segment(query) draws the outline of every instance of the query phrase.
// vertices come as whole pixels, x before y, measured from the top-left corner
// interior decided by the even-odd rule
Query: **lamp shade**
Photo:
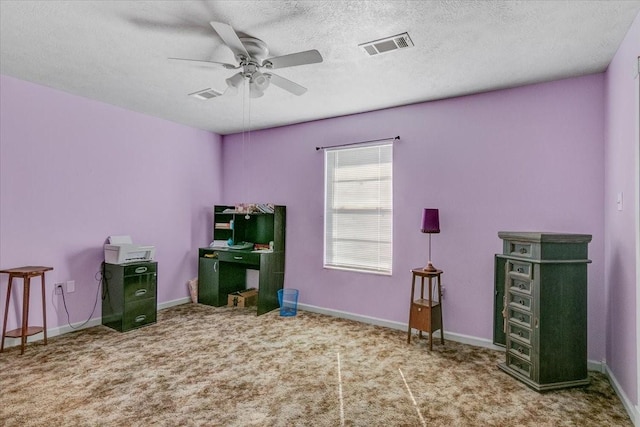
[[[424,233],[440,233],[439,218],[439,213],[438,209],[425,208],[423,211],[422,220],[422,226],[421,231]]]

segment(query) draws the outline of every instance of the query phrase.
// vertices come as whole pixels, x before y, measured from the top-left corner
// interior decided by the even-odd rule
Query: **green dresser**
[[[588,258],[588,244],[591,240],[592,235],[576,234],[522,232],[498,232],[499,237],[503,240],[503,252],[495,257],[494,344],[505,346],[506,358],[499,368],[538,391],[542,391],[584,385],[588,384],[587,363],[587,264],[591,262]]]
[[[105,263],[103,275],[102,324],[122,332],[141,327],[156,322],[157,312],[157,262],[138,262],[120,265]]]

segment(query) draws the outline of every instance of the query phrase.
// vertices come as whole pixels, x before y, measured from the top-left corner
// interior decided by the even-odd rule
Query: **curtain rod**
[[[393,137],[374,140],[365,141],[350,143],[334,145],[335,146],[328,146],[316,147],[316,150],[321,150],[329,148],[340,147],[355,145],[360,144],[370,143],[383,141],[388,140],[400,140],[400,136],[397,136]]]

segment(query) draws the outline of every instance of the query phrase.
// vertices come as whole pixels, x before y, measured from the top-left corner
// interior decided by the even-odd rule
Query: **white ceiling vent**
[[[212,98],[217,97],[222,95],[222,93],[210,88],[206,88],[208,89],[201,90],[190,94],[188,95],[203,100],[207,100]]]
[[[363,49],[368,55],[373,56],[395,50],[413,47],[414,45],[407,32],[382,39],[360,44],[359,47]]]

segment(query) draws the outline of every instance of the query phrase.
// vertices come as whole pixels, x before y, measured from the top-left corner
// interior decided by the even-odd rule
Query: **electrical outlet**
[[[55,294],[57,295],[61,295],[63,292],[63,284],[61,283],[57,283],[55,286]]]
[[[71,280],[66,282],[66,289],[68,293],[72,293],[75,292],[75,281],[73,280]]]

